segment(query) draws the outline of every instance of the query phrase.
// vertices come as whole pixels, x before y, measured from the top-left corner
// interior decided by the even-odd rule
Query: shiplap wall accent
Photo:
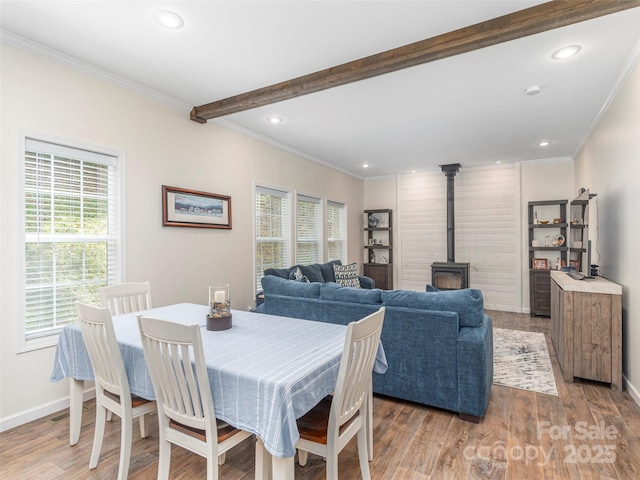
[[[398,209],[397,222],[399,253],[398,284],[396,288],[419,291],[424,291],[426,283],[431,283],[431,264],[436,261],[446,261],[446,177],[438,170],[399,176],[397,185],[398,199]]]
[[[471,263],[470,281],[472,287],[483,291],[486,309],[519,311],[521,303],[520,174],[518,165],[484,167],[462,167],[455,177],[455,236],[456,242],[455,261]],[[446,261],[446,178],[441,170],[398,177],[398,207],[400,242],[399,288],[423,291],[426,283],[431,283],[431,264],[435,261]]]

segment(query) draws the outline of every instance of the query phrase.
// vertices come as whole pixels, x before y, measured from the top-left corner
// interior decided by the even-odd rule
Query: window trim
[[[26,240],[25,229],[25,156],[27,139],[66,146],[73,149],[83,150],[114,157],[118,168],[118,174],[115,184],[117,191],[117,197],[115,201],[116,218],[120,232],[120,241],[116,248],[117,252],[115,278],[120,282],[125,280],[126,250],[126,213],[125,209],[126,201],[125,181],[126,175],[126,152],[66,138],[44,134],[40,132],[18,129],[16,141],[17,183],[17,198],[16,204],[18,221],[20,226],[17,230],[17,244],[20,254],[16,263],[17,272],[15,278],[19,279],[17,287],[18,300],[16,312],[18,326],[16,330],[17,340],[17,353],[23,353],[55,346],[58,341],[59,333],[27,339],[25,310],[26,300],[26,267],[25,244]]]

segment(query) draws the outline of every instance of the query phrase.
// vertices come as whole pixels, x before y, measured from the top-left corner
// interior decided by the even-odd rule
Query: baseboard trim
[[[47,404],[17,414],[6,418],[0,419],[0,433],[30,422],[48,416],[65,409],[69,409],[70,400],[68,396]],[[85,391],[83,395],[83,401],[86,401],[95,398],[95,388],[90,389]]]
[[[623,382],[625,387],[627,391],[631,397],[640,408],[640,391],[631,383],[627,377],[623,375]]]

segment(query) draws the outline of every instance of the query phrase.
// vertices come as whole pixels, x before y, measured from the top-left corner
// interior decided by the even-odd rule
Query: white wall
[[[632,73],[606,112],[575,161],[575,185],[587,187],[591,193],[597,193],[597,197],[591,201],[590,235],[596,244],[596,252],[592,254],[592,262],[601,266],[601,275],[623,286],[623,373],[628,381],[627,388],[640,404],[640,326],[640,252],[638,240],[640,236],[640,120],[640,65]],[[597,222],[593,208],[594,200],[597,201]]]
[[[188,113],[124,86],[114,84],[92,75],[3,44],[1,48],[1,104],[0,283],[0,427],[49,413],[52,409],[61,408],[68,394],[67,382],[49,383],[54,347],[18,354],[18,288],[20,280],[17,261],[22,251],[14,229],[19,224],[17,170],[19,152],[16,147],[17,130],[21,129],[79,142],[126,152],[126,279],[133,281],[151,280],[153,304],[157,306],[180,302],[207,303],[207,285],[218,282],[231,283],[235,309],[246,309],[253,301],[253,181],[260,181],[346,202],[348,211],[348,261],[361,263],[363,181],[293,155],[219,126],[212,122],[202,125],[190,121]],[[161,227],[161,188],[162,184],[232,196],[233,229],[225,230]]]

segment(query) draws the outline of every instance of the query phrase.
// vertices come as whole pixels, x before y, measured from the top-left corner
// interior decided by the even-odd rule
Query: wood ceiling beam
[[[289,80],[192,108],[190,117],[194,122],[203,123],[210,119],[282,101],[430,62],[577,23],[640,6],[640,0],[556,0],[433,37]]]

